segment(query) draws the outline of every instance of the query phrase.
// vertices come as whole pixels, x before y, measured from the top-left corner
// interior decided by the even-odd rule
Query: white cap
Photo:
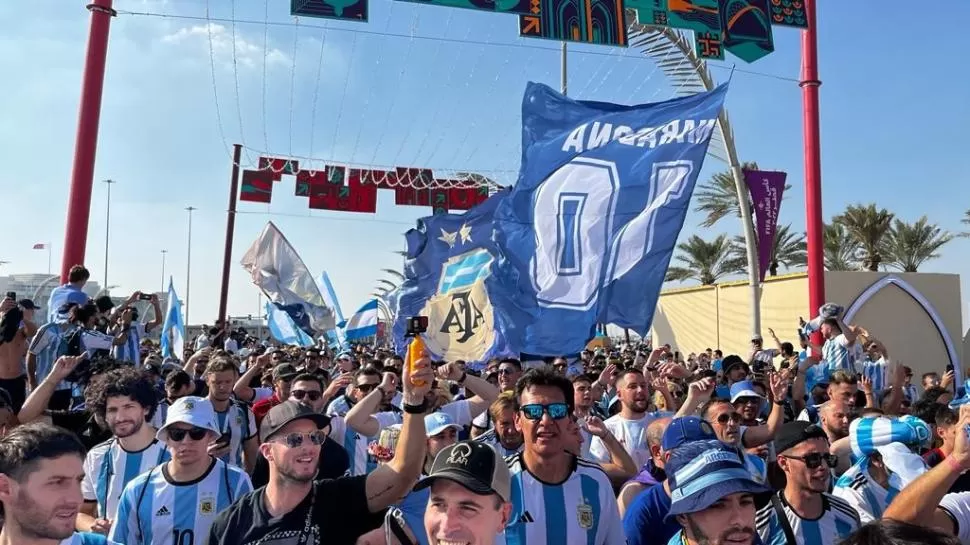
[[[461,427],[457,425],[451,416],[447,413],[438,411],[440,412],[434,412],[425,416],[426,435],[429,437],[439,434],[449,428],[453,428],[457,431],[461,431]]]
[[[167,428],[176,423],[182,423],[209,430],[217,434],[221,434],[221,430],[218,425],[214,408],[208,399],[195,396],[186,396],[176,400],[168,410],[165,424],[157,431],[156,438],[163,442],[167,441]]]

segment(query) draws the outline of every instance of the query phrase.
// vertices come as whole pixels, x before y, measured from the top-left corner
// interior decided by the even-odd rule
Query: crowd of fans
[[[770,329],[771,347],[755,337],[747,354],[725,356],[716,348],[684,356],[668,345],[630,344],[526,363],[512,356],[469,366],[465,362],[409,361],[384,348],[361,344],[346,350],[275,345],[216,324],[177,357],[164,358],[146,337],[154,324],[137,321],[136,302],[159,303],[138,293],[118,307],[82,295],[88,271],[78,266],[51,298],[49,316],[37,317],[33,301],[8,298],[0,306],[0,461],[1,544],[252,545],[505,543],[509,545],[556,544],[839,544],[970,543],[970,400],[949,368],[922,375],[917,386],[910,368],[893,361],[885,344],[858,325],[842,323],[838,305],[825,305],[814,320],[797,324],[796,344],[781,341]],[[815,331],[824,342],[812,345]]]

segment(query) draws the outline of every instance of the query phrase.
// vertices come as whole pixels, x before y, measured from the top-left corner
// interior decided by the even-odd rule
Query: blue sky
[[[117,179],[112,191],[109,282],[121,291],[159,289],[161,282],[161,249],[168,249],[167,268],[181,294],[185,290],[187,206],[196,206],[193,227],[191,322],[210,321],[217,312],[231,143],[244,142],[243,164],[255,164],[260,150],[345,163],[481,171],[506,184],[513,182],[519,161],[521,92],[529,79],[559,87],[559,54],[556,42],[518,38],[514,16],[419,5],[393,0],[371,0],[369,23],[349,23],[302,18],[294,25],[285,2],[210,0],[193,0],[117,0],[114,7],[123,13],[112,22],[95,179]],[[947,230],[959,230],[961,213],[970,207],[970,159],[964,141],[970,114],[965,75],[949,73],[962,59],[963,21],[970,17],[970,3],[946,0],[946,16],[916,27],[912,10],[875,3],[822,1],[819,11],[824,212],[826,219],[849,203],[874,201],[910,222],[924,213]],[[9,78],[0,107],[1,185],[6,211],[0,217],[0,260],[11,261],[0,273],[46,271],[46,252],[30,251],[34,242],[54,242],[55,257],[61,250],[88,20],[82,1],[34,0],[27,11],[7,2],[0,4],[0,68]],[[279,225],[313,271],[328,270],[346,313],[365,302],[383,268],[398,268],[404,231],[431,209],[393,206],[393,192],[380,192],[377,215],[309,211],[304,201],[292,196],[292,178],[276,186],[272,205],[242,203],[236,225],[229,307],[231,315],[257,314],[258,294],[236,263],[268,219]],[[742,160],[756,160],[764,168],[788,171],[792,190],[781,209],[781,222],[804,226],[804,200],[798,30],[775,28],[775,53],[750,65],[734,59],[712,64],[715,77],[722,81],[737,62],[728,102]],[[653,63],[632,49],[570,46],[569,91],[578,98],[630,103],[668,99],[675,91]],[[95,182],[86,261],[100,281],[103,273],[106,190]],[[956,240],[924,271],[962,274],[964,301],[970,291],[970,240]],[[691,213],[680,237],[739,231],[738,221],[724,220],[711,230],[699,230],[700,216]],[[725,166],[709,158],[701,180]],[[129,15],[125,11],[178,15],[174,18]],[[237,25],[214,20],[235,17]]]

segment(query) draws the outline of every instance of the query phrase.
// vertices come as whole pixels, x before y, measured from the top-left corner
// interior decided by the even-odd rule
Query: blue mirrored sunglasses
[[[548,413],[551,419],[556,420],[560,420],[568,416],[569,411],[567,403],[552,403],[550,404],[530,404],[524,405],[519,409],[527,419],[535,421],[541,420],[544,413]]]

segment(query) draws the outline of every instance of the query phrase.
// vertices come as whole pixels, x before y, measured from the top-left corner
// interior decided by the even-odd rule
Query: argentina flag
[[[494,247],[492,236],[494,211],[507,196],[507,191],[502,191],[462,214],[438,214],[418,220],[418,227],[406,232],[407,250],[404,271],[405,277],[396,296],[396,319],[393,328],[395,347],[404,347],[407,318],[419,315],[428,316],[428,330],[422,337],[427,348],[435,357],[449,361],[480,362],[494,355],[512,353],[507,342],[509,330],[518,319],[513,315],[495,312],[490,297],[493,280],[490,276]]]
[[[344,340],[348,341],[361,339],[377,335],[378,328],[378,304],[376,298],[366,303],[344,322],[338,325],[343,329]]]
[[[182,359],[184,351],[185,330],[181,310],[181,304],[175,291],[171,276],[167,296],[167,308],[161,333],[160,344],[163,357],[172,357],[178,360]]]
[[[528,318],[516,322],[514,345],[522,352],[546,355],[581,352],[594,333],[595,323],[610,323],[645,334],[650,326],[662,284],[727,90],[725,84],[713,91],[659,103],[630,106],[572,100],[541,84],[528,84],[522,106],[523,131],[522,163],[517,183],[495,211],[495,239],[499,254],[492,270],[496,280],[491,302],[501,314],[525,313]]]
[[[266,302],[267,324],[273,338],[284,344],[305,347],[309,347],[314,345],[313,339],[295,322],[290,314],[279,305],[272,302]]]

